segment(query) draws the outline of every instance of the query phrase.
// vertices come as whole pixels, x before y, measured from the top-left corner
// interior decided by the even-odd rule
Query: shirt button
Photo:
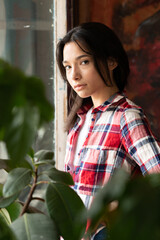
[[[70,167],[71,166],[67,165],[67,171],[70,171]]]
[[[95,119],[93,118],[90,120],[95,121]]]

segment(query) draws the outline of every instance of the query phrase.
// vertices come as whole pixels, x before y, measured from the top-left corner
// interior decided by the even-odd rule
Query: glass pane
[[[19,67],[21,69],[28,75],[35,75],[41,78],[45,82],[47,97],[52,104],[54,99],[53,94],[53,27],[53,12],[54,7],[53,4],[54,0],[11,0],[7,1],[5,0],[1,0],[0,11],[0,57],[8,61],[12,64]],[[51,123],[45,127],[44,131],[41,130],[38,135],[35,145],[35,150],[42,149],[48,149],[53,150],[53,123]]]
[[[54,38],[53,33],[54,33],[53,29],[54,23],[53,17],[54,9],[54,1],[52,0],[1,0],[0,5],[0,57],[6,60],[12,64],[18,67],[22,70],[29,75],[35,75],[41,78],[45,85],[46,89],[46,93],[49,101],[53,104],[54,99],[53,84],[53,48]],[[52,122],[39,131],[36,142],[34,146],[35,151],[40,149],[44,149],[53,150],[54,146],[54,128],[53,130],[54,124]],[[0,143],[0,158],[5,158],[6,153],[3,145]],[[1,170],[0,175],[0,182],[4,182],[6,176],[5,172]],[[39,196],[43,195],[43,186],[37,189],[37,195]],[[21,197],[21,199],[25,199],[26,193],[24,192]],[[34,200],[33,205],[38,204]]]

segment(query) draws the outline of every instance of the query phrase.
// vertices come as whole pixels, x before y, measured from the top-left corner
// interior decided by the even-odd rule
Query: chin
[[[86,95],[77,93],[78,96],[84,99],[85,98],[91,97],[89,96],[91,95]]]

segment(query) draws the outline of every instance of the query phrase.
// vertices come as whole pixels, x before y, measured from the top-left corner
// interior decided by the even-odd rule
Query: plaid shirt
[[[141,108],[125,97],[120,93],[115,94],[103,104],[96,108],[92,109],[90,124],[83,146],[79,153],[79,164],[74,167],[74,156],[78,135],[85,120],[85,117],[89,107],[86,106],[80,109],[78,113],[79,118],[74,126],[69,133],[67,143],[65,165],[66,171],[70,172],[73,177],[75,183],[74,188],[78,195],[82,197],[84,202],[87,207],[91,204],[92,199],[94,195],[111,177],[116,169],[124,166],[133,176],[139,169],[144,176],[146,173],[160,172],[160,149],[150,130],[145,116]]]

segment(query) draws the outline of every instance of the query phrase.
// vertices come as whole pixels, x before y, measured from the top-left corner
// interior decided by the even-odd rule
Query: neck
[[[113,95],[119,91],[117,87],[115,86],[111,87],[106,87],[106,89],[104,88],[103,94],[102,92],[100,96],[96,96],[92,97],[93,107],[95,108],[99,106],[105,102],[107,100]]]

